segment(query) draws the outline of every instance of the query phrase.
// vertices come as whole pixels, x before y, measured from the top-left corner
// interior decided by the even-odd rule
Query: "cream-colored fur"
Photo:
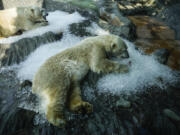
[[[47,21],[43,18],[43,14],[44,10],[38,7],[16,7],[18,8],[13,8],[4,10],[0,10],[0,36],[2,37],[6,37],[14,35],[21,31],[31,30],[32,29],[42,26],[47,25]]]
[[[58,54],[48,59],[40,68],[34,77],[32,91],[38,95],[44,100],[47,100],[41,103],[46,103],[47,112],[46,110],[46,116],[49,122],[56,126],[61,126],[65,125],[64,110],[67,103],[70,110],[74,112],[80,113],[84,112],[88,113],[92,112],[92,106],[90,103],[83,101],[81,97],[80,82],[85,76],[88,72],[90,70],[97,73],[109,73],[113,72],[122,73],[129,71],[127,65],[120,64],[108,59],[109,55],[117,57],[128,57],[127,47],[120,37],[113,35],[108,35],[104,36],[100,36],[92,37],[86,39],[82,41],[77,45]]]

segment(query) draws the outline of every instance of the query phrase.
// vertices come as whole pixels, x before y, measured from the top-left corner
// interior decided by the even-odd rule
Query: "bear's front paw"
[[[48,112],[46,116],[48,121],[55,126],[62,128],[64,128],[66,124],[66,122],[63,117],[62,115],[61,117],[61,115],[54,112]]]
[[[83,113],[89,113],[93,112],[93,105],[87,102],[81,101],[83,102],[80,102],[72,106],[71,107],[71,111],[72,111],[76,113],[82,114]]]

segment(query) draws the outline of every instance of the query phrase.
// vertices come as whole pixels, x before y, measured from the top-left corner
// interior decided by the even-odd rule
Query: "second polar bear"
[[[120,64],[107,58],[110,56],[125,58],[129,56],[127,51],[127,47],[124,41],[120,37],[113,35],[105,35],[103,36],[90,37],[82,41],[77,45],[62,52],[48,59],[40,68],[37,72],[33,80],[32,92],[38,95],[43,99],[41,103],[46,105],[46,116],[48,121],[54,125],[60,127],[65,125],[64,111],[66,106],[67,105],[71,111],[79,113],[85,112],[88,113],[92,112],[92,106],[90,103],[83,101],[81,97],[80,82],[85,76],[88,72],[90,70],[97,73],[112,73],[110,72],[124,73],[128,71],[128,66],[126,65]]]
[[[13,8],[4,10],[0,10],[0,36],[2,37],[6,37],[14,35],[18,33],[19,32],[25,31],[37,28],[38,27],[47,25],[48,23],[45,18],[47,15],[47,13],[42,8],[36,7],[15,7],[17,8]]]

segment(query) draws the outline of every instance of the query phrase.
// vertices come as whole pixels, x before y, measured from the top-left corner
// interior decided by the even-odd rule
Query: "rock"
[[[163,20],[167,25],[176,31],[176,38],[180,40],[180,22],[179,24],[180,17],[180,13],[179,15],[180,11],[180,4],[174,4],[174,5],[166,7],[167,8],[162,8],[164,9],[160,12],[159,13],[157,16],[159,19],[162,15],[164,17]],[[169,1],[169,2],[173,2],[171,1],[173,0]],[[176,2],[178,2],[177,0]]]
[[[62,38],[62,34],[55,34],[51,32],[48,32],[40,36],[30,37],[32,38],[24,38],[16,42],[8,44],[0,44],[0,67],[5,66],[11,65],[13,64],[17,64],[24,60],[27,55],[28,55],[38,47],[42,44],[43,44],[56,41]]]
[[[55,1],[65,3],[67,4],[68,3],[72,5],[74,5],[82,9],[82,8],[86,9],[97,10],[96,1],[90,0],[82,0],[84,1],[80,0],[67,0],[69,1],[65,0],[53,0]]]
[[[131,102],[128,101],[122,98],[120,99],[116,102],[116,107],[129,108],[131,107]]]
[[[158,115],[154,118],[152,119],[154,119],[152,124],[151,127],[152,131],[151,131],[153,135],[161,135],[159,134],[166,135],[178,135],[178,131],[175,125],[169,120],[167,118],[160,115]]]
[[[145,16],[129,16],[128,18],[135,24],[136,28],[137,39],[138,38],[153,39],[170,40],[175,40],[175,31],[171,29],[166,25],[162,22],[159,21],[151,17]]]
[[[32,6],[42,7],[43,5],[44,0],[30,0],[32,1],[27,0],[0,0],[1,1],[2,1],[2,5],[4,9],[16,7],[19,7]]]
[[[112,33],[113,34],[121,36],[130,40],[133,40],[135,37],[135,28],[131,21],[126,17],[124,17],[121,13],[118,8],[117,3],[113,2],[115,3],[111,3],[111,8],[113,8],[109,11],[108,11],[109,9],[104,8],[100,8],[99,10],[99,14],[102,19],[99,19],[99,22],[98,22],[101,27],[106,30]]]
[[[180,121],[180,115],[179,117],[176,113],[169,109],[164,109],[163,112],[164,115],[171,119],[175,121]]]
[[[0,134],[11,134],[20,132],[21,129],[26,129],[26,131],[31,127],[33,127],[33,119],[35,115],[35,114],[36,113],[31,111],[18,108],[14,108],[14,110],[12,109],[7,112],[3,114],[1,114],[1,119],[0,119],[1,121]],[[5,118],[7,119],[2,119]],[[12,128],[9,128],[10,127]]]
[[[94,16],[92,18],[95,16],[97,16],[97,11],[95,9],[87,8],[82,8],[75,4],[72,4],[70,3],[74,1],[70,0],[69,2],[66,0],[44,0],[44,2],[43,7],[48,11],[52,11],[59,10],[71,13],[77,11],[82,15],[84,15],[86,17]],[[90,2],[87,0],[86,0],[86,2]],[[91,2],[93,2],[92,0]]]
[[[170,54],[171,53],[167,50],[169,49],[163,48],[159,49],[158,49],[153,52],[153,56],[154,55],[156,60],[160,63],[162,64],[166,64],[168,60],[168,58]]]
[[[180,70],[180,41],[178,40],[161,40],[145,39],[138,39],[134,42],[137,47],[138,48],[144,52],[146,54],[150,54],[156,51],[157,50],[164,48],[168,50],[170,54],[169,55],[167,62],[167,65],[173,69],[178,70]],[[163,59],[166,59],[167,55],[163,56]]]
[[[180,70],[180,47],[179,49],[180,44],[180,40],[175,40],[176,38],[175,31],[162,22],[155,19],[151,17],[145,16],[129,16],[130,20],[135,24],[136,28],[136,32],[137,38],[135,42],[134,42],[137,47],[145,52],[145,54],[150,54],[154,52],[154,55],[155,53],[157,59],[161,62],[159,63],[165,63],[167,60],[167,65],[173,69],[178,70]],[[160,49],[167,49],[168,53],[169,51],[169,54],[163,51]],[[158,59],[157,57],[158,54]]]
[[[77,36],[83,37],[86,36],[91,36],[91,33],[90,33],[85,29],[91,25],[91,21],[90,20],[86,20],[80,23],[75,23],[71,24],[69,29],[71,33]]]

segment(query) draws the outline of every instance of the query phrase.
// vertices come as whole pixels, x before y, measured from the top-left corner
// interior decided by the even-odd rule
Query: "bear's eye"
[[[112,48],[115,48],[116,46],[116,44],[114,42],[112,45]]]
[[[34,9],[31,9],[31,12],[34,13]]]

